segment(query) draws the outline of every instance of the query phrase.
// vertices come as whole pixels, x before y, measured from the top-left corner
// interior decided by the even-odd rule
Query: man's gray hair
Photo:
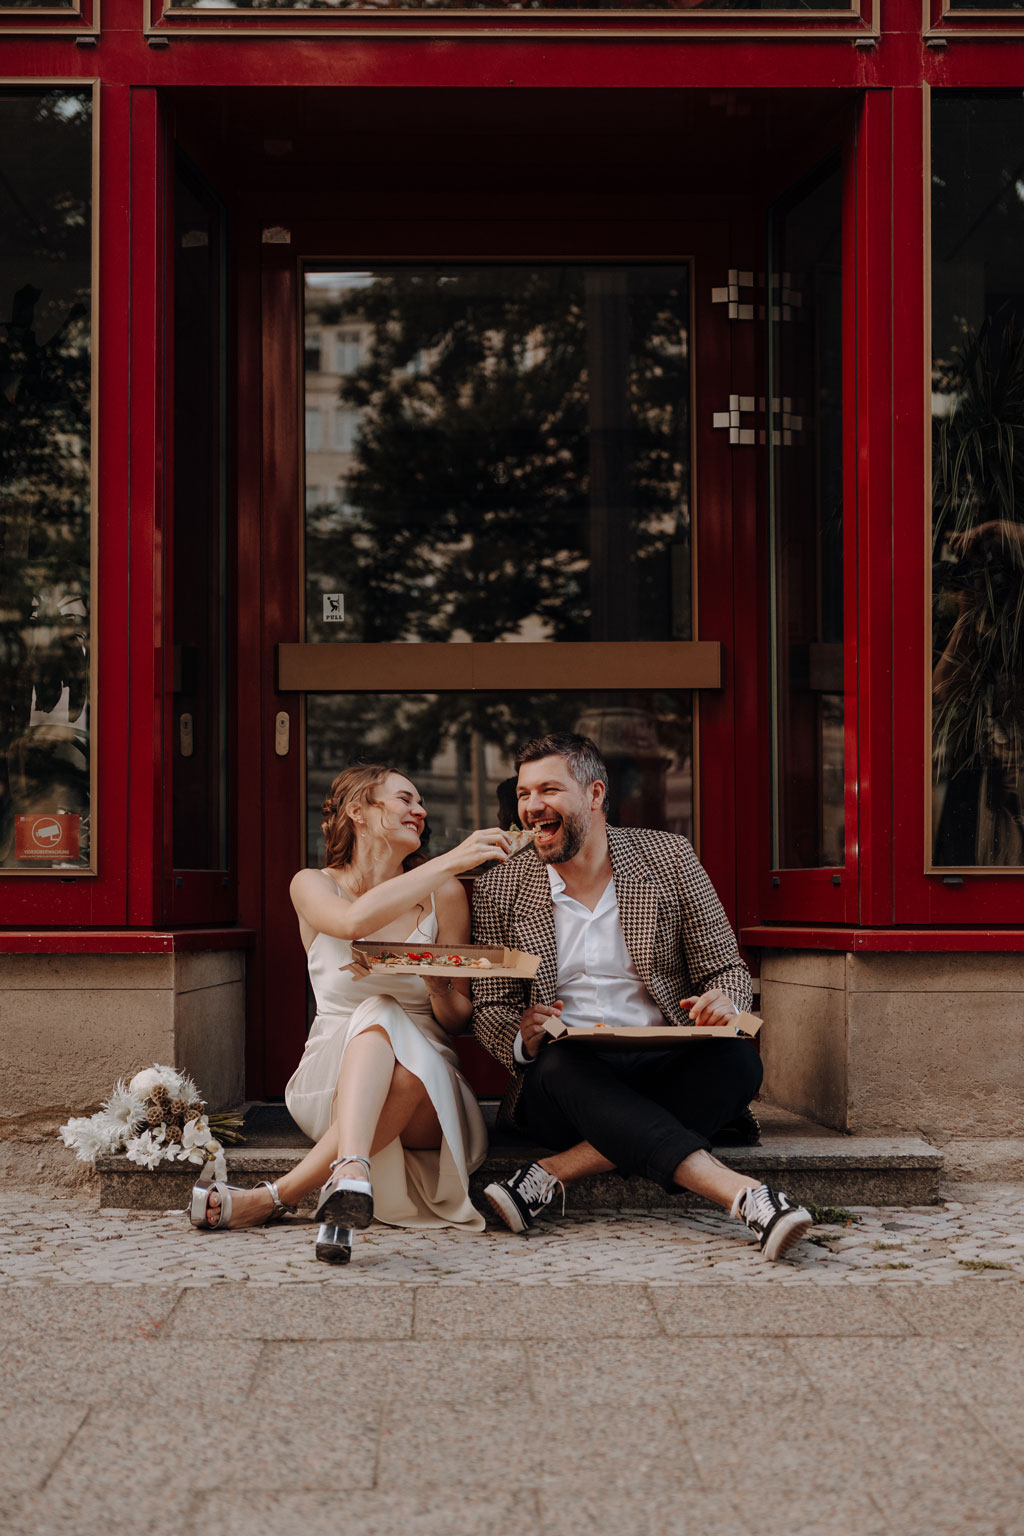
[[[595,744],[590,738],[570,732],[553,732],[527,742],[514,757],[516,771],[525,763],[533,762],[555,755],[565,761],[573,778],[584,788],[595,782],[601,782],[605,787],[605,808],[607,804],[609,781],[608,769]]]

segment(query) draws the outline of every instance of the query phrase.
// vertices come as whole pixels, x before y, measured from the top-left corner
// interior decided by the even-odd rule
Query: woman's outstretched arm
[[[349,901],[340,899],[319,871],[311,869],[301,870],[291,879],[290,896],[297,913],[313,930],[346,940],[353,940],[377,931],[418,905],[424,905],[431,893],[459,874],[490,860],[508,858],[508,834],[498,827],[475,831],[455,849],[385,881]]]

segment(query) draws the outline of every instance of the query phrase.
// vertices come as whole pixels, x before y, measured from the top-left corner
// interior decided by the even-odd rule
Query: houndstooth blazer
[[[689,1023],[678,1003],[684,998],[719,986],[743,1012],[752,1005],[751,977],[739,954],[736,939],[707,875],[686,838],[661,831],[608,827],[608,840],[616,895],[626,944],[642,982],[669,1022]],[[511,946],[541,957],[536,977],[529,983],[509,978],[473,979],[473,1030],[483,1045],[513,1076],[500,1111],[515,1120],[524,1070],[515,1062],[513,1048],[523,1010],[532,1003],[551,1004],[556,998],[557,954],[552,901],[547,871],[530,846],[476,880],[473,895],[473,943]]]

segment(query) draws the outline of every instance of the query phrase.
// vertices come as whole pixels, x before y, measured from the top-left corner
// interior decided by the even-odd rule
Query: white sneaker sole
[[[780,1217],[772,1229],[762,1252],[765,1259],[774,1262],[784,1257],[794,1245],[808,1234],[814,1225],[813,1219],[807,1211],[800,1208],[791,1211]]]
[[[512,1232],[518,1234],[525,1233],[529,1227],[515,1203],[500,1183],[493,1183],[485,1187],[484,1195],[496,1213]]]

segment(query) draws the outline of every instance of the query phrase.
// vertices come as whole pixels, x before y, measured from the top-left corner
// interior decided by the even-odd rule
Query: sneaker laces
[[[564,1217],[566,1194],[564,1185],[557,1177],[545,1170],[538,1164],[533,1164],[518,1183],[518,1191],[531,1207],[550,1204],[556,1190],[561,1192],[561,1213]]]
[[[756,1220],[761,1226],[766,1225],[776,1213],[777,1207],[768,1186],[762,1184],[739,1191],[734,1200],[731,1213],[734,1217],[739,1216],[747,1225]]]

